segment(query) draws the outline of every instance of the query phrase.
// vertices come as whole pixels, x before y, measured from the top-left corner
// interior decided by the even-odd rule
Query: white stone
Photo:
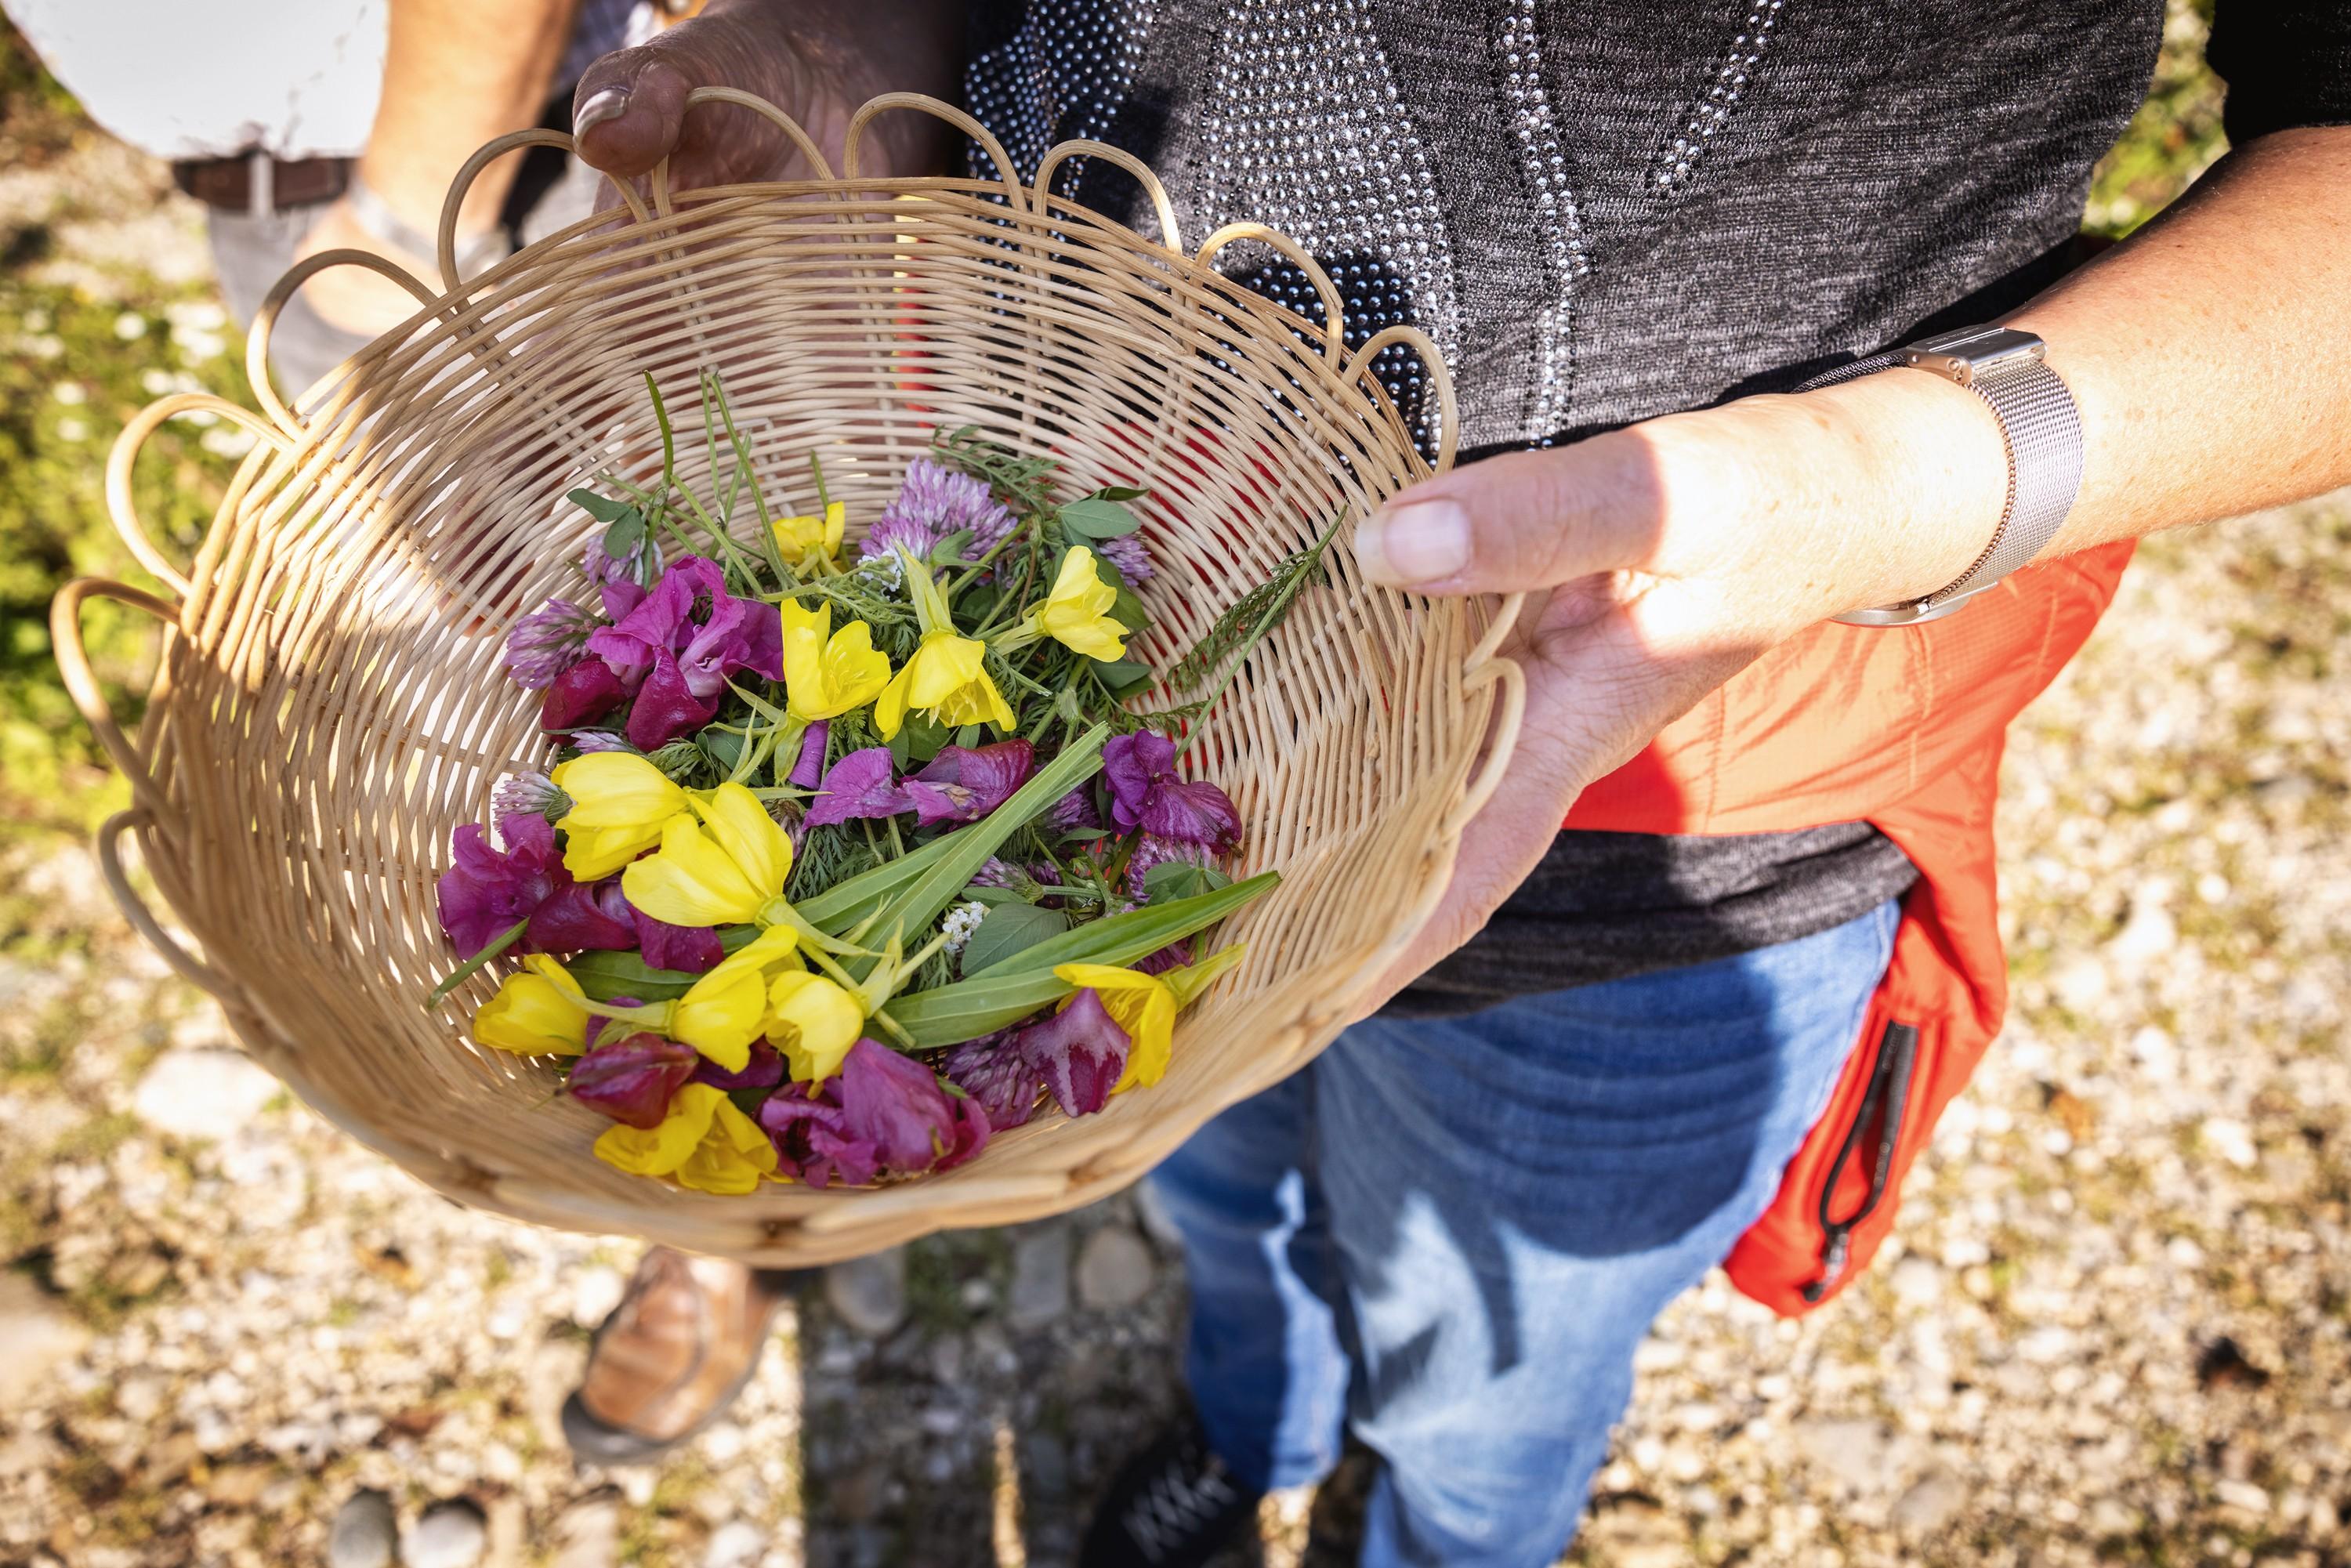
[[[1888,1284],[1896,1301],[1907,1306],[1921,1309],[1932,1307],[1945,1297],[1946,1286],[1944,1272],[1926,1257],[1915,1253],[1903,1258],[1889,1273]]]
[[[240,1053],[222,1048],[172,1049],[158,1056],[134,1091],[131,1108],[141,1120],[160,1132],[182,1138],[225,1138],[248,1126],[283,1090],[277,1080]]]
[[[1069,1304],[1070,1239],[1065,1224],[1050,1221],[1024,1228],[1015,1235],[1013,1270],[1007,1318],[1013,1330],[1024,1332],[1047,1326],[1066,1312]]]
[[[481,1560],[487,1542],[486,1521],[482,1510],[467,1499],[452,1499],[434,1503],[426,1510],[408,1536],[402,1555],[403,1568],[471,1568]]]
[[[50,1375],[79,1354],[89,1342],[89,1331],[53,1303],[31,1281],[15,1273],[0,1273],[0,1410],[13,1411],[25,1406],[28,1396]]]
[[[836,1314],[852,1330],[869,1338],[880,1339],[893,1332],[906,1318],[905,1255],[902,1247],[887,1250],[832,1264],[824,1270],[825,1298]]]
[[[1149,1294],[1155,1280],[1155,1262],[1149,1248],[1133,1230],[1116,1225],[1101,1227],[1089,1238],[1080,1256],[1077,1271],[1078,1294],[1084,1306],[1095,1309],[1123,1309],[1138,1303]]]
[[[767,1547],[767,1536],[758,1527],[746,1521],[735,1520],[722,1526],[711,1535],[703,1559],[704,1568],[747,1568]]]
[[[2259,1154],[2249,1128],[2241,1122],[2231,1118],[2214,1117],[2204,1120],[2199,1131],[2202,1145],[2237,1169],[2249,1171],[2259,1163]]]
[[[573,1281],[570,1312],[571,1322],[582,1327],[593,1329],[619,1304],[625,1291],[626,1281],[618,1270],[604,1265],[594,1265],[580,1270]]]
[[[1920,1479],[1904,1492],[1889,1511],[1889,1521],[1896,1530],[1909,1535],[1925,1535],[1937,1531],[1957,1516],[1967,1501],[1968,1490],[1957,1476],[1939,1467]]]
[[[2271,1509],[2271,1498],[2263,1489],[2249,1481],[2223,1479],[2213,1483],[2214,1497],[2224,1505],[2254,1514],[2266,1514]]]
[[[335,1515],[327,1552],[329,1568],[392,1568],[398,1548],[396,1523],[390,1499],[379,1490],[362,1490],[348,1499]]]

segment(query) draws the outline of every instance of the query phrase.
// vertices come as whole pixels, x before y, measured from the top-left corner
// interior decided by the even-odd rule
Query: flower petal
[[[616,707],[627,695],[621,680],[601,658],[590,657],[569,665],[547,686],[541,706],[540,727],[544,732],[568,731],[598,720]]]
[[[793,852],[789,836],[746,786],[725,782],[707,793],[691,794],[688,800],[712,840],[731,858],[747,883],[768,898],[781,895],[791,868]]]
[[[690,1158],[710,1131],[719,1106],[728,1103],[723,1092],[705,1085],[687,1083],[676,1091],[659,1125],[647,1131],[620,1124],[608,1129],[595,1141],[594,1155],[617,1168],[636,1175],[664,1176],[676,1172]]]
[[[819,1082],[835,1073],[863,1030],[864,1015],[855,998],[832,980],[803,970],[791,970],[777,975],[768,991],[768,1037],[785,1056],[794,1082]]]
[[[819,784],[829,743],[831,720],[818,720],[809,725],[803,735],[799,754],[785,781],[800,789],[813,789]]]
[[[669,925],[707,926],[752,922],[771,895],[750,883],[731,856],[704,832],[693,815],[682,812],[664,825],[657,853],[629,862],[622,872],[623,891],[633,907]]]
[[[1222,789],[1211,782],[1168,779],[1155,785],[1139,816],[1140,826],[1145,833],[1180,842],[1202,845],[1223,853],[1238,846],[1241,831],[1237,808]]]
[[[624,732],[632,745],[647,753],[702,727],[717,713],[716,697],[697,695],[690,687],[674,653],[665,648],[654,653],[651,667],[629,712]]]
[[[850,753],[841,758],[824,777],[818,794],[810,806],[805,821],[812,826],[832,825],[852,820],[885,818],[911,810],[913,803],[894,781],[893,758],[887,747],[867,747]]]
[[[689,1046],[645,1030],[599,1046],[577,1059],[567,1080],[567,1091],[575,1098],[628,1126],[650,1130],[661,1124],[674,1092],[695,1074],[703,1059]]]
[[[747,1064],[740,1071],[726,1071],[703,1058],[692,1072],[692,1081],[730,1092],[745,1089],[771,1089],[782,1083],[785,1074],[785,1065],[779,1053],[764,1040],[754,1040],[750,1046]]]
[[[1111,1015],[1097,990],[1084,988],[1061,1011],[1021,1030],[1016,1038],[1017,1048],[1033,1072],[1041,1079],[1067,1115],[1082,1115],[1101,1111],[1125,1069],[1131,1048],[1130,1036]]]

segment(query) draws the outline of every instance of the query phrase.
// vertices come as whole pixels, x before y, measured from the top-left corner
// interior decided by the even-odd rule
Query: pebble
[[[1148,1246],[1134,1231],[1123,1226],[1108,1225],[1097,1228],[1088,1239],[1080,1255],[1077,1270],[1077,1291],[1081,1302],[1095,1310],[1128,1308],[1147,1297],[1155,1282],[1155,1260]]]
[[[1896,1300],[1906,1306],[1920,1310],[1931,1308],[1944,1299],[1947,1288],[1943,1270],[1926,1257],[1915,1253],[1906,1256],[1895,1264],[1888,1275],[1888,1284]]]
[[[48,1377],[82,1353],[89,1339],[89,1330],[46,1296],[32,1281],[16,1272],[0,1273],[0,1410],[14,1410]]]
[[[904,1322],[907,1312],[904,1250],[902,1247],[832,1264],[824,1270],[825,1298],[836,1314],[854,1331],[872,1340],[888,1336]]]
[[[1907,1535],[1921,1536],[1936,1532],[1958,1515],[1968,1500],[1968,1490],[1959,1479],[1948,1469],[1937,1468],[1911,1485],[1894,1504],[1887,1518],[1895,1529]]]
[[[2223,1479],[2213,1483],[2214,1497],[2224,1505],[2252,1514],[2265,1514],[2271,1510],[2272,1500],[2268,1493],[2259,1486],[2249,1481]]]
[[[1067,1227],[1059,1221],[1048,1221],[1020,1228],[1015,1236],[1008,1320],[1012,1330],[1027,1333],[1051,1324],[1065,1313],[1069,1306],[1070,1238]]]
[[[1807,1417],[1793,1424],[1791,1435],[1798,1451],[1819,1469],[1855,1492],[1887,1490],[1899,1478],[1909,1445],[1879,1423],[1866,1419]]]
[[[353,1493],[337,1512],[330,1531],[328,1552],[329,1568],[392,1568],[398,1552],[398,1526],[390,1499],[382,1491],[364,1490]]]
[[[704,1568],[747,1568],[767,1547],[767,1536],[758,1527],[746,1521],[735,1520],[718,1528],[709,1539],[703,1560]]]
[[[556,1549],[552,1568],[617,1568],[621,1551],[622,1514],[618,1498],[607,1488],[574,1500],[557,1517],[553,1532]]]
[[[132,1096],[132,1112],[153,1129],[183,1139],[225,1138],[249,1126],[284,1089],[277,1080],[236,1051],[211,1048],[171,1049],[159,1055],[140,1081]]]
[[[408,1539],[402,1559],[403,1568],[470,1568],[481,1559],[487,1541],[486,1518],[482,1509],[469,1499],[457,1498],[435,1502],[425,1510]]]

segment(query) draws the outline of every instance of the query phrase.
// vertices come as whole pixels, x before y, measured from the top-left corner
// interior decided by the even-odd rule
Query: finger
[[[1353,545],[1363,570],[1371,581],[1432,593],[1508,592],[1564,584],[1574,579],[1635,567],[1651,555],[1663,525],[1665,487],[1651,444],[1637,431],[1620,431],[1551,451],[1519,453],[1472,465],[1405,491],[1358,528]]]
[[[702,84],[653,46],[625,49],[600,58],[583,76],[575,93],[573,129],[577,152],[584,162],[619,179],[643,175],[675,150],[684,121],[684,99],[693,88]]]

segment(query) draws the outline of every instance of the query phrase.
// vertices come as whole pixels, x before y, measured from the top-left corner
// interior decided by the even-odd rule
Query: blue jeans
[[[1308,1070],[1212,1121],[1152,1177],[1186,1242],[1194,1306],[1186,1372],[1210,1443],[1238,1477],[1269,1490],[1317,1480],[1335,1463],[1345,1427],[1384,1458],[1365,1523],[1364,1568],[1542,1568],[1566,1547],[1633,1382],[1632,1355],[1656,1313],[1720,1260],[1768,1203],[1855,1045],[1865,1005],[1887,966],[1898,910],[1892,903],[1838,928],[1726,960],[1522,998],[1458,1020],[1366,1022],[1349,1030]]]

